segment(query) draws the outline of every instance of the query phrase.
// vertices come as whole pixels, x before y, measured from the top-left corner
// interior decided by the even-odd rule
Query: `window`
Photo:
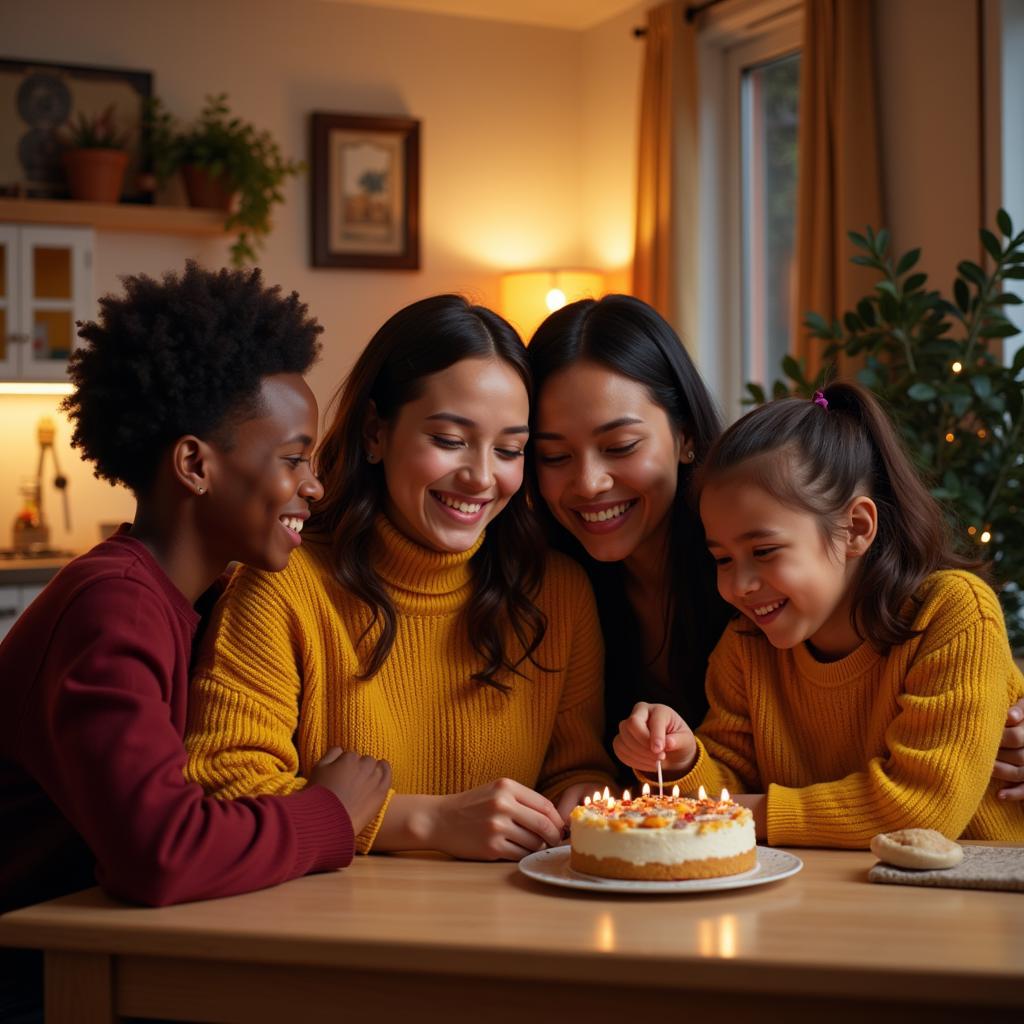
[[[716,23],[716,8],[712,8],[699,36],[701,238],[697,361],[729,420],[742,413],[746,382],[770,383],[781,376],[780,360],[789,352],[795,317],[796,266],[794,248],[796,215],[797,127],[802,9],[783,0],[751,0],[726,20],[727,9]]]
[[[744,380],[766,384],[777,378],[782,358],[788,353],[794,325],[796,274],[794,243],[796,215],[797,125],[800,54],[794,54],[743,69],[741,78],[740,151],[742,184],[741,213],[742,249],[742,367]]]
[[[1002,189],[1001,202],[1013,219],[1015,232],[1024,229],[1024,142],[1020,128],[1024,118],[1024,66],[1018,57],[1024,49],[1024,0],[1004,0],[1001,9],[1001,49],[1000,60],[1001,124],[998,132],[1001,145],[1001,175]],[[1024,334],[1005,340],[1004,355],[1007,363],[1011,363],[1020,349],[1024,347]],[[1018,327],[1024,330],[1024,306],[1008,305],[1002,310]],[[1007,281],[1007,290],[1024,297],[1024,281]]]

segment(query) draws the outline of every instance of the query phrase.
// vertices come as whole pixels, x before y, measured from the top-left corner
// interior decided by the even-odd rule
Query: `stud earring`
[[[199,495],[203,495],[205,490],[202,486],[198,486],[196,489],[196,494]]]
[[[367,462],[371,464],[376,464],[378,460],[378,456],[374,453],[370,452],[367,452],[366,457]]]
[[[688,462],[693,462],[695,458],[695,451],[691,449],[687,454],[687,458]]]

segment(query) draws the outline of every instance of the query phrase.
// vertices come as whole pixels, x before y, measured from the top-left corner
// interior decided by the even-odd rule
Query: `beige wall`
[[[422,270],[379,272],[313,269],[308,266],[308,181],[290,182],[262,263],[269,280],[297,290],[326,327],[324,356],[311,378],[322,407],[375,328],[401,305],[430,294],[455,289],[489,305],[498,302],[498,276],[504,269],[556,265],[624,265],[629,259],[630,164],[619,160],[631,147],[638,46],[625,25],[595,32],[597,57],[585,33],[307,0],[181,0],[174,4],[120,0],[2,0],[3,56],[153,70],[157,92],[176,115],[194,115],[208,92],[227,91],[237,113],[270,130],[290,156],[306,156],[309,113],[313,110],[408,115],[422,119]],[[190,254],[211,265],[225,260],[226,243],[101,233],[97,241],[96,281],[99,293],[116,287],[119,274],[179,267]],[[34,425],[41,414],[52,414],[57,400],[0,397],[0,547],[8,542],[8,526],[16,512],[16,479],[35,470]],[[95,541],[98,521],[128,516],[131,500],[92,479],[89,470],[65,447],[60,458],[70,477],[76,522],[69,536],[51,515],[56,542],[80,549]],[[615,120],[584,116],[583,89],[597,75],[597,103],[614,111]],[[584,203],[594,201],[595,189],[583,185],[586,174],[595,174],[597,193],[613,195],[593,224],[583,216]],[[67,424],[57,426],[66,444]]]
[[[499,273],[506,268],[577,264],[605,269],[613,288],[627,288],[632,242],[639,71],[644,47],[631,35],[649,1],[584,33],[306,0],[183,0],[173,5],[147,0],[0,0],[3,56],[151,69],[159,93],[173,111],[186,116],[197,111],[206,92],[226,90],[239,113],[272,131],[289,155],[306,155],[309,111],[410,114],[423,120],[423,268],[418,273],[314,270],[308,266],[307,181],[290,182],[262,263],[270,280],[298,290],[327,328],[325,354],[311,381],[323,405],[375,327],[402,304],[439,291],[460,290],[485,303],[497,303]],[[878,0],[883,142],[889,221],[897,248],[924,246],[923,264],[937,287],[948,288],[956,262],[976,249],[980,201],[974,0]],[[179,267],[190,254],[211,265],[224,261],[226,244],[103,233],[98,239],[97,284],[100,291],[115,288],[120,273]],[[0,397],[0,547],[15,512],[17,478],[35,470],[34,421],[55,409],[56,400]],[[94,542],[98,523],[130,514],[131,500],[92,479],[89,469],[66,446],[67,426],[60,422],[61,460],[71,482],[76,527],[69,536],[52,516],[56,542],[80,549]]]

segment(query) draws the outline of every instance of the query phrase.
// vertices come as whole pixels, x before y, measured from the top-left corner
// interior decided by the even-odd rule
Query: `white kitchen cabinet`
[[[44,586],[24,584],[20,585],[0,585],[0,641],[11,628],[18,617],[28,606],[42,590]]]
[[[0,224],[0,381],[51,381],[65,379],[67,358],[77,342],[75,322],[95,317],[93,270],[94,230],[87,227],[74,227]]]

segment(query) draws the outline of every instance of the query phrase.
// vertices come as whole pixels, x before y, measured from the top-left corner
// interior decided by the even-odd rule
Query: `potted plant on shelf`
[[[115,106],[110,104],[101,114],[90,117],[81,111],[65,132],[67,146],[61,154],[72,199],[105,202],[119,202],[129,156],[128,149],[128,132],[118,132],[115,121]]]
[[[158,100],[150,101],[146,115],[149,160],[161,185],[179,168],[182,172],[189,201],[194,206],[226,210],[225,229],[237,235],[230,252],[232,263],[240,267],[254,261],[259,247],[270,229],[270,211],[275,204],[283,202],[281,187],[286,178],[297,175],[305,168],[303,162],[286,160],[271,135],[232,115],[225,94],[209,96],[197,122],[187,130],[180,130]]]

